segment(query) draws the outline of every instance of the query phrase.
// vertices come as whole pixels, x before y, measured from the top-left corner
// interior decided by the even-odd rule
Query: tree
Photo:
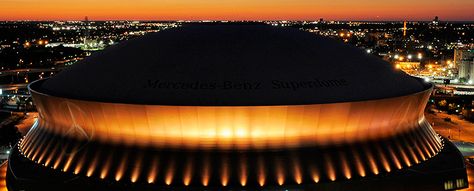
[[[12,124],[8,124],[10,125],[6,125],[0,128],[0,146],[12,146],[18,142],[22,135],[21,134],[18,130],[16,126]]]
[[[446,100],[442,100],[438,102],[438,105],[441,107],[446,107],[447,103],[447,101]]]

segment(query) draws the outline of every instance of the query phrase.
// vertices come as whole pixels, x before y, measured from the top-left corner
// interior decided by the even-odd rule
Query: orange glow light
[[[222,165],[221,178],[221,182],[222,186],[227,186],[229,179],[229,170],[228,163],[225,161],[228,161],[224,159],[224,163],[223,161]]]
[[[335,181],[336,179],[336,174],[332,160],[328,154],[325,154],[324,157],[326,164],[327,170],[326,168],[327,172],[326,172],[328,177],[331,181]]]
[[[277,160],[276,163],[276,168],[275,166],[276,172],[276,176],[278,185],[282,186],[284,184],[285,178],[285,174],[281,163],[283,163],[279,160]]]
[[[167,185],[171,185],[172,181],[173,181],[174,171],[174,163],[171,163],[167,170],[165,177],[165,184]]]
[[[126,170],[127,159],[125,156],[121,161],[118,168],[116,173],[115,178],[116,181],[120,181],[122,178]]]
[[[319,173],[318,169],[313,166],[310,167],[310,171],[313,181],[316,183],[318,183],[320,179]]]
[[[192,159],[189,159],[187,162],[185,169],[183,180],[183,184],[186,186],[188,186],[190,184],[192,177]]]
[[[351,171],[349,165],[345,156],[344,153],[340,153],[340,158],[341,156],[340,160],[341,164],[344,174],[344,176],[348,179],[352,178],[351,177]]]
[[[375,175],[379,174],[379,170],[376,163],[373,155],[371,151],[367,149],[366,148],[367,158],[369,162],[370,167],[372,171]]]
[[[133,183],[137,181],[140,175],[140,172],[142,164],[143,155],[140,154],[136,161],[135,162],[135,167],[133,169],[131,177],[131,182],[133,182]]]
[[[6,178],[7,174],[7,164],[8,166],[7,162],[2,162],[4,163],[0,163],[0,191],[8,191],[7,186]]]
[[[46,154],[46,152],[42,152],[39,158],[38,162],[41,163],[42,163],[43,160]],[[51,148],[52,141],[49,141],[45,149],[45,150],[49,150],[50,146]]]
[[[67,160],[63,169],[66,173],[68,171],[72,161],[73,161],[75,154],[75,153],[71,154],[70,154]]]
[[[356,167],[358,172],[361,177],[365,177],[366,176],[365,169],[363,165],[360,157],[357,151],[354,150],[356,149],[352,149],[352,153],[354,156],[356,163]]]
[[[402,167],[400,162],[398,158],[395,154],[392,148],[391,147],[387,148],[389,149],[389,153],[391,157],[391,158],[395,164],[395,166],[398,168],[396,169],[401,169]]]
[[[266,178],[266,176],[265,172],[263,159],[260,156],[258,159],[258,182],[260,186],[264,186]]]
[[[101,179],[105,179],[107,176],[108,175],[111,164],[112,158],[113,155],[111,153],[107,158],[106,162],[105,160],[105,165],[103,166],[101,171],[100,176]]]
[[[429,90],[418,94],[370,101],[343,103],[277,106],[168,106],[154,105],[150,106],[129,104],[103,103],[60,98],[32,92],[34,99],[39,111],[44,118],[39,120],[39,126],[59,134],[64,134],[64,127],[71,127],[72,116],[74,116],[75,124],[88,133],[93,140],[122,144],[174,148],[200,148],[243,149],[254,148],[258,149],[277,148],[290,148],[315,145],[321,146],[336,143],[348,143],[386,138],[414,128],[420,117],[424,105],[414,104],[422,102]],[[104,113],[117,113],[117,115],[109,115],[107,119],[89,120],[98,116],[103,116]],[[128,131],[118,131],[113,128],[125,126]],[[361,121],[356,124],[347,122],[355,118]],[[398,112],[407,110],[418,111],[407,114]],[[362,108],[357,112],[351,112],[351,108]],[[394,120],[404,116],[405,121]],[[387,122],[379,123],[379,119],[383,119]],[[384,104],[388,107],[377,107]],[[371,113],[365,117],[364,113]]]
[[[158,172],[158,157],[155,156],[152,162],[152,164],[148,174],[148,180],[147,178],[148,183],[154,183]]]
[[[202,183],[205,187],[206,186],[209,184],[210,174],[210,166],[209,162],[210,164],[209,157],[207,156],[205,156],[203,162],[203,166]]]
[[[301,184],[302,183],[302,179],[301,166],[300,168],[301,163],[298,161],[295,160],[298,158],[294,157],[293,166],[292,164],[293,168],[293,173],[294,179],[297,184]]]
[[[390,172],[391,170],[390,164],[389,163],[386,157],[385,156],[385,155],[379,145],[376,145],[377,150],[379,158],[381,161],[386,172]]]
[[[240,163],[240,182],[242,186],[245,186],[247,182],[247,167],[246,158],[241,158]]]
[[[257,184],[261,186],[269,185],[302,184],[312,181],[347,179],[384,172],[410,165],[424,154],[429,157],[431,144],[438,153],[439,140],[423,117],[424,103],[429,98],[430,90],[418,94],[370,101],[339,103],[279,106],[173,106],[102,103],[53,97],[32,92],[40,114],[38,125],[41,131],[33,129],[25,139],[29,144],[24,148],[41,159],[60,167],[65,171],[72,169],[76,173],[123,181],[156,183],[170,185],[191,185],[198,183],[207,186],[239,184],[243,186]],[[331,148],[335,145],[345,145],[339,152],[328,152],[313,162],[304,157],[313,155],[301,154],[299,149],[290,148]],[[203,151],[203,159],[195,160],[188,156],[182,160],[176,158],[184,155],[161,155],[162,147],[175,152],[174,148],[187,149]],[[138,148],[134,150],[125,150],[114,154],[115,146],[110,149],[99,149],[89,146],[104,142],[113,145],[117,143],[128,148]],[[267,148],[291,149],[290,156],[277,154],[266,155]],[[49,146],[47,138],[56,136],[73,140]],[[79,137],[65,133],[70,128],[81,128],[87,136]],[[363,146],[359,148],[359,141],[378,141],[382,138],[381,146]],[[237,158],[230,160],[229,156],[235,156],[232,152],[240,153]],[[80,146],[87,141],[93,141],[94,144]],[[88,162],[86,156],[96,156]],[[247,156],[248,150],[257,151]],[[248,156],[257,156],[253,162]],[[152,160],[142,160],[145,155]],[[347,162],[354,159],[354,164]],[[210,162],[217,162],[211,166]],[[347,145],[353,145],[350,149]]]

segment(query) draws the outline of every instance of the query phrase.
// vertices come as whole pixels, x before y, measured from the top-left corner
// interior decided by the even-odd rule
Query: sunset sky
[[[474,21],[474,0],[398,0],[394,1],[380,0],[0,0],[0,20],[83,20],[86,15],[92,20],[313,20],[321,18],[328,20],[432,20],[435,16],[439,16],[441,20],[451,20]]]

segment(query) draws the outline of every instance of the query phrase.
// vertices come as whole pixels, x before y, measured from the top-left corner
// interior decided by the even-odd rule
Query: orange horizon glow
[[[474,21],[474,13],[472,9],[474,5],[474,0],[455,0],[451,1],[437,0],[422,0],[416,1],[402,0],[391,2],[383,2],[367,0],[350,1],[346,0],[335,1],[325,0],[316,1],[304,0],[263,0],[259,1],[249,0],[237,0],[221,1],[215,0],[199,1],[183,0],[179,1],[159,0],[138,0],[134,1],[118,0],[104,0],[100,1],[84,0],[70,0],[66,1],[54,0],[37,1],[33,0],[8,0],[0,2],[0,20],[83,20],[86,15],[91,20],[317,20],[321,18],[328,20],[365,20],[369,21],[376,20],[405,20],[414,21],[431,20],[437,15],[442,20]]]

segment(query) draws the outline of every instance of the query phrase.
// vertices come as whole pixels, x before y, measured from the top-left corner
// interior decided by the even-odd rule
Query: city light
[[[0,75],[4,77],[0,92],[3,107],[8,117],[37,121],[28,134],[10,151],[12,143],[2,153],[10,154],[15,153],[24,161],[31,161],[31,165],[74,177],[112,185],[145,185],[151,188],[159,187],[172,190],[176,187],[203,190],[214,188],[257,190],[296,188],[313,184],[343,184],[347,181],[371,181],[380,177],[391,177],[393,172],[401,174],[412,169],[425,168],[424,161],[437,160],[452,152],[443,152],[450,146],[450,140],[474,142],[469,129],[474,118],[474,102],[470,99],[474,94],[474,24],[467,22],[450,22],[445,20],[421,21],[340,21],[323,18],[312,21],[284,20],[259,21],[251,25],[268,25],[273,29],[304,31],[308,38],[317,36],[336,43],[335,55],[315,53],[309,54],[313,49],[309,48],[290,54],[294,47],[277,44],[263,51],[245,52],[252,47],[235,47],[235,57],[226,57],[224,65],[241,60],[246,55],[253,55],[257,61],[280,57],[287,63],[299,63],[306,55],[323,56],[328,62],[307,61],[311,66],[320,64],[320,70],[329,71],[320,77],[310,70],[304,71],[313,74],[312,78],[353,74],[375,81],[381,76],[392,81],[388,87],[403,89],[396,80],[374,70],[383,63],[388,71],[411,80],[419,87],[425,88],[424,92],[402,96],[385,96],[373,100],[362,98],[355,102],[351,101],[268,105],[197,105],[129,103],[119,101],[85,100],[28,90],[27,85],[38,80],[47,81],[58,77],[71,66],[90,61],[103,50],[115,45],[119,48],[136,39],[164,34],[173,35],[188,26],[215,26],[236,24],[232,21],[126,21],[113,20],[101,21],[94,17],[90,19],[81,17],[74,21],[0,21],[0,31],[19,31],[20,37],[13,35],[0,39],[0,57],[2,61]],[[209,63],[199,60],[206,55],[199,46],[213,41],[213,56],[221,56],[218,51],[235,44],[220,45],[221,40],[230,37],[222,34],[215,42],[210,38],[191,45],[172,49],[173,43],[154,49],[159,43],[137,48],[138,52],[128,51],[111,59],[118,63],[128,61],[128,65],[114,65],[100,75],[122,68],[130,69],[117,74],[120,78],[106,78],[107,85],[115,85],[128,76],[142,76],[139,72],[152,71],[155,63],[169,61],[174,66],[180,66],[174,62],[189,58],[195,64]],[[339,57],[348,59],[353,57],[337,46],[350,46],[360,55],[346,68],[357,68],[357,71],[329,73]],[[156,59],[145,59],[150,62],[150,67],[139,67],[144,53],[152,53],[161,50]],[[91,87],[102,80],[91,83],[86,80],[95,72],[84,70],[81,75],[95,93],[103,89]],[[346,95],[369,90],[348,91],[344,88],[318,88],[319,94],[338,89]],[[464,183],[453,184],[451,176],[442,176],[448,188],[465,187]],[[369,69],[359,66],[371,59],[378,59]],[[164,54],[167,50],[175,50],[185,56]],[[195,46],[192,57],[181,52]],[[273,48],[290,52],[287,54],[272,54]],[[300,98],[300,90],[292,90],[287,94]],[[271,77],[286,76],[295,71],[291,70]],[[232,89],[225,94],[240,97]],[[277,90],[271,96],[282,95],[286,92]],[[180,43],[187,41],[188,37],[172,41]],[[139,96],[132,91],[128,95],[130,99]],[[64,130],[71,127],[77,128],[75,133]],[[203,94],[212,94],[218,91],[210,90]],[[466,167],[458,167],[456,172],[461,172]],[[300,147],[309,150],[300,153]],[[261,37],[254,37],[250,44]],[[271,67],[280,67],[277,62]],[[196,70],[196,75],[205,71]],[[195,74],[186,74],[190,79]],[[162,95],[167,94],[168,90],[163,90]]]

